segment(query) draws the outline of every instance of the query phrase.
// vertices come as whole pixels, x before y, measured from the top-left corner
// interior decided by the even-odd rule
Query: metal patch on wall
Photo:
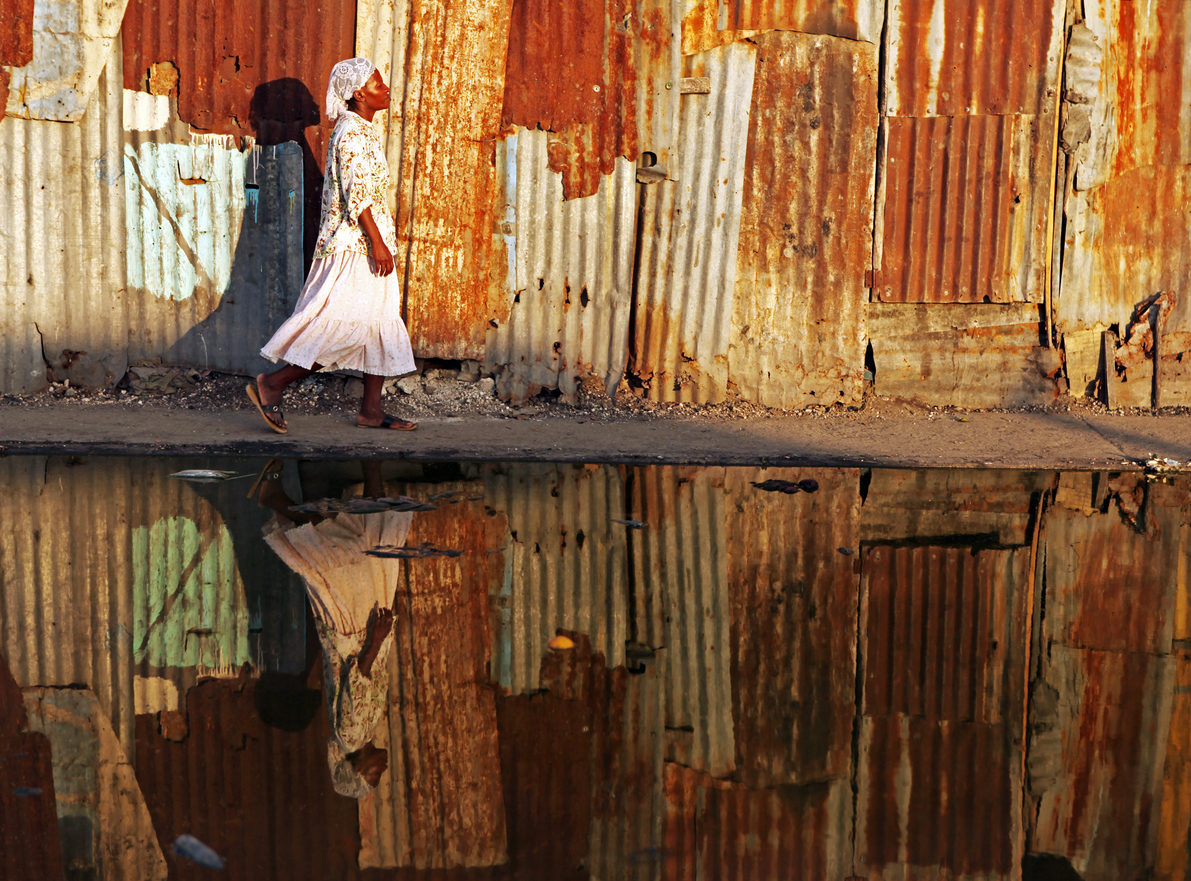
[[[795,31],[811,34],[822,34],[875,43],[879,41],[885,17],[886,0],[712,0],[718,4],[717,16],[719,29],[773,29]]]
[[[873,165],[876,148],[877,108],[877,51],[873,44],[775,31],[757,38],[757,70],[753,93],[729,353],[729,377],[745,398],[770,406],[786,408],[859,402],[863,394],[865,271],[870,266],[873,216]]]

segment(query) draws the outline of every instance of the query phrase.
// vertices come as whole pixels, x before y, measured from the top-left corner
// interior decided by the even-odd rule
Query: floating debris
[[[771,492],[778,492],[786,494],[794,494],[800,492],[813,493],[819,489],[819,482],[812,478],[806,478],[796,482],[778,479],[771,479],[761,482],[753,482],[754,486],[764,491]]]
[[[227,480],[234,477],[251,475],[237,475],[236,472],[212,469],[190,469],[177,472],[169,476],[173,478],[195,482],[217,482]]]
[[[613,522],[624,525],[631,529],[642,529],[645,525],[644,521],[632,519],[623,519],[613,518]]]
[[[372,557],[407,559],[432,557],[436,556],[451,557],[457,557],[462,555],[463,551],[452,549],[435,548],[427,542],[417,547],[407,547],[379,545],[363,553]]]
[[[1171,458],[1157,457],[1146,459],[1144,470],[1147,475],[1155,475],[1176,472],[1183,467],[1183,463]]]
[[[549,640],[548,644],[549,648],[556,650],[567,650],[575,648],[575,642],[569,637],[560,634],[555,636]]]
[[[855,552],[851,549],[843,547],[838,547],[837,550],[839,553],[845,556],[852,556]]]
[[[44,791],[40,788],[34,787],[18,786],[13,789],[14,795],[21,797],[32,797],[41,796]]]
[[[176,855],[190,860],[205,867],[215,869],[223,869],[225,865],[225,860],[209,846],[188,833],[177,836],[173,844],[173,851]]]
[[[290,511],[327,516],[340,513],[366,514],[393,511],[425,511],[434,510],[436,506],[407,497],[400,496],[394,497],[339,499],[320,499],[291,506]]]

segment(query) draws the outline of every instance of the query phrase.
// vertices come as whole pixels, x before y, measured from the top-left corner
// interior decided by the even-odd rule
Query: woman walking
[[[270,428],[280,434],[288,431],[280,403],[285,388],[319,369],[359,370],[363,375],[364,394],[356,421],[359,427],[410,430],[417,424],[385,413],[380,402],[384,378],[412,372],[416,368],[407,331],[401,317],[401,286],[394,271],[395,225],[387,204],[391,180],[381,140],[372,123],[376,113],[389,108],[390,90],[373,64],[365,58],[353,58],[337,63],[331,73],[326,99],[327,118],[338,121],[328,144],[320,228],[312,266],[293,314],[260,351],[264,357],[287,364],[271,373],[260,374],[245,388],[248,396]]]

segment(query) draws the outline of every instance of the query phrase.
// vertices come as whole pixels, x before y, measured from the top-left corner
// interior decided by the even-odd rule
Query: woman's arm
[[[370,205],[359,214],[359,223],[370,243],[375,270],[379,276],[387,276],[394,271],[394,258],[385,243],[373,218]]]

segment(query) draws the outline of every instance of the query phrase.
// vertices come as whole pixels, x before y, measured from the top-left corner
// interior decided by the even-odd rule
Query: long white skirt
[[[281,326],[260,352],[274,362],[282,360],[311,370],[316,363],[327,369],[355,370],[381,376],[397,376],[416,370],[408,333],[401,316],[401,289],[396,272],[382,277],[372,272],[367,255],[340,250],[329,257],[315,259],[294,312]]]

